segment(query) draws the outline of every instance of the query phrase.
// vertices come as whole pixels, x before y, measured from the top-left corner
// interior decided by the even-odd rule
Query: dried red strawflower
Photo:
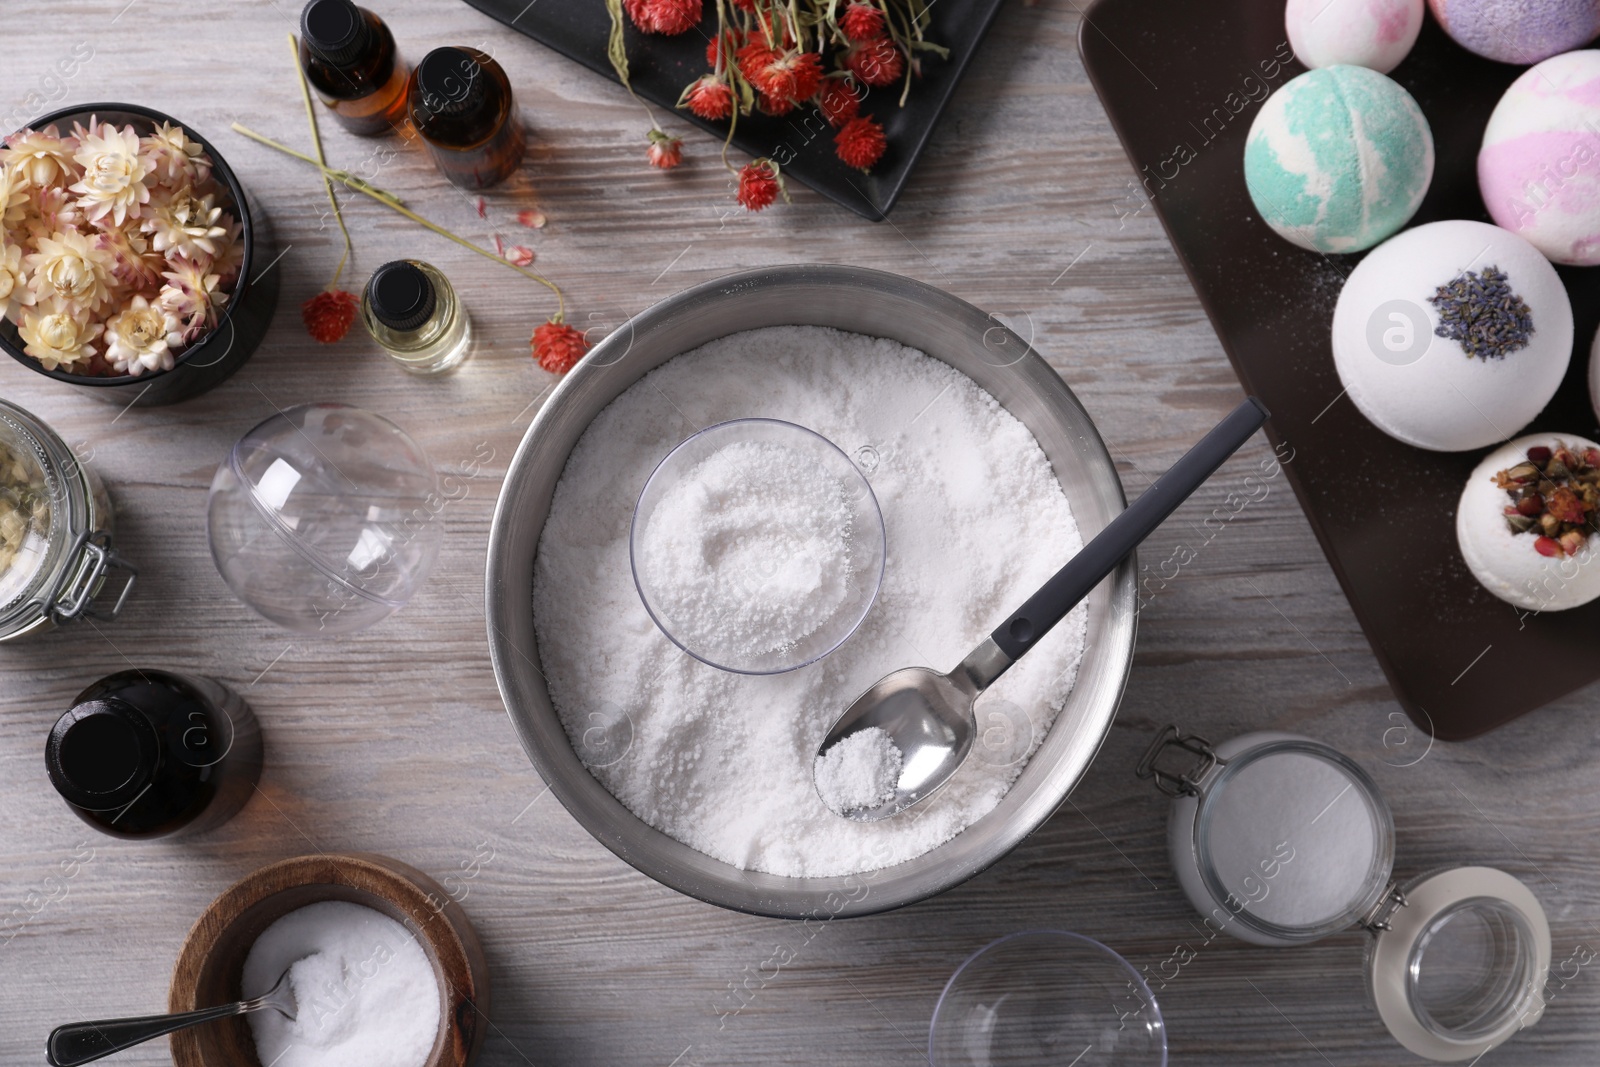
[[[759,72],[759,78],[746,74],[763,94],[793,102],[805,101],[816,95],[821,85],[823,74],[820,57],[812,52],[791,52],[783,55],[774,55]]]
[[[740,71],[749,82],[759,91],[768,92],[768,71],[777,61],[779,57],[777,52],[767,45],[764,37],[756,35],[736,51],[735,58]]]
[[[839,20],[840,27],[848,38],[854,41],[859,41],[881,36],[885,29],[885,19],[882,11],[869,3],[855,2],[848,5]]]
[[[709,120],[727,119],[732,114],[733,98],[728,85],[708,73],[689,85],[680,98],[679,107],[685,107],[699,117]]]
[[[765,114],[773,116],[780,116],[788,114],[795,109],[796,105],[795,101],[787,97],[775,96],[765,93],[759,93],[757,99],[758,108]]]
[[[695,26],[700,20],[702,13],[702,0],[623,0],[624,8],[630,18],[641,31],[648,33],[657,33],[670,36],[680,34]]]
[[[680,138],[671,136],[658,129],[652,129],[649,134],[649,145],[647,151],[649,161],[652,166],[664,170],[676,167],[682,160],[682,142]]]
[[[883,129],[876,119],[870,116],[859,116],[846,123],[835,136],[836,152],[840,160],[852,167],[865,171],[870,169],[883,156],[887,143]]]
[[[829,78],[824,81],[817,100],[818,106],[827,122],[836,127],[843,125],[856,117],[859,111],[860,98],[851,79],[847,78]]]
[[[771,205],[783,190],[781,177],[777,165],[768,159],[759,159],[748,164],[739,171],[737,199],[738,203],[749,211],[758,212]]]
[[[531,339],[531,350],[542,369],[557,374],[565,374],[588,352],[589,344],[581,331],[561,321],[558,316],[536,328]]]
[[[738,47],[738,38],[734,30],[729,29],[710,39],[707,44],[706,53],[707,64],[715,70],[718,66],[723,53],[719,46],[719,42],[725,43],[727,50],[726,54],[731,58]]]
[[[868,85],[876,87],[888,86],[898,80],[904,72],[904,58],[898,47],[887,37],[879,36],[855,43],[844,55],[843,62],[847,69]]]
[[[359,307],[359,300],[353,293],[340,290],[324,290],[302,304],[302,317],[308,333],[316,340],[325,344],[336,343],[345,337],[356,319]]]

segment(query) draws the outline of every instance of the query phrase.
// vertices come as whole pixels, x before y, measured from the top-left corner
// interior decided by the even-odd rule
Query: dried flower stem
[[[324,175],[383,204],[396,212],[439,235],[533,280],[550,289],[558,299],[558,311],[551,321],[560,322],[564,317],[564,297],[559,286],[544,276],[517,266],[491,251],[480,247],[404,207],[398,198],[345,171],[327,167],[312,157],[291,148],[235,122],[231,126],[235,132],[317,167]]]
[[[299,82],[306,111],[311,138],[319,164],[325,167],[326,161],[308,82],[299,58],[298,40],[291,32],[288,37],[294,65],[299,77]],[[332,181],[324,172],[321,176],[327,196],[344,240],[344,250],[332,279],[327,287],[330,291],[336,288],[353,250],[351,239],[342,216],[342,212],[333,189]]]

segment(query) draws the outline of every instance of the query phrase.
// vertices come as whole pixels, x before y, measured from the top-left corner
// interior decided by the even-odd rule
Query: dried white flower
[[[103,324],[89,322],[82,312],[56,301],[50,302],[23,310],[18,329],[26,354],[39,360],[48,371],[63,366],[73,369],[82,364],[87,364],[97,351],[93,343],[103,331]]]
[[[52,236],[39,236],[34,243],[36,251],[23,258],[30,277],[30,286],[41,300],[57,300],[88,312],[96,311],[111,300],[111,281],[113,262],[111,255],[97,247],[91,239],[74,230],[58,231]]]
[[[94,239],[74,230],[63,230],[48,236],[38,236],[33,243],[36,251],[24,256],[24,264],[29,274],[29,285],[40,299],[61,301],[89,312],[97,311],[111,300],[113,259],[109,254],[98,248]]]
[[[0,231],[8,232],[20,227],[26,217],[30,203],[25,179],[17,168],[7,165],[0,165]]]
[[[140,140],[141,152],[155,180],[173,187],[200,186],[210,178],[212,162],[199,144],[189,139],[183,128],[164,121],[160,126]]]
[[[105,326],[106,357],[117,371],[136,376],[148,371],[171,370],[175,363],[168,336],[179,331],[179,323],[142,296],[136,296],[122,311],[108,320]]]
[[[28,287],[22,265],[22,247],[0,243],[0,317],[15,322],[21,307],[32,306],[36,301],[35,294]]]
[[[96,247],[111,258],[111,273],[116,285],[125,290],[140,292],[157,289],[161,283],[161,275],[167,264],[164,257],[151,249],[149,239],[133,225],[100,230],[93,238]]]
[[[4,138],[4,148],[0,150],[0,163],[15,168],[26,182],[38,188],[54,184],[68,184],[80,177],[74,157],[79,145],[74,138],[61,136],[53,124],[41,131],[28,129]]]
[[[192,344],[208,328],[216,323],[218,310],[225,305],[230,296],[220,290],[221,275],[211,272],[212,265],[209,260],[195,261],[180,258],[172,262],[173,269],[162,274],[168,283],[162,288],[156,303],[163,313],[171,316],[177,323],[175,334],[169,337],[172,347],[179,348]]]
[[[197,198],[191,188],[186,187],[157,198],[145,212],[141,228],[152,236],[152,248],[172,256],[182,256],[191,260],[215,255],[218,249],[217,239],[227,236],[227,229],[218,223],[223,215],[222,208],[214,205],[214,194]]]
[[[137,217],[143,204],[148,203],[151,194],[145,183],[150,166],[140,155],[140,141],[131,124],[120,130],[110,123],[97,124],[91,116],[89,128],[75,127],[79,148],[73,159],[83,167],[82,179],[68,188],[79,195],[79,203],[91,223],[109,215],[120,226],[129,215]]]

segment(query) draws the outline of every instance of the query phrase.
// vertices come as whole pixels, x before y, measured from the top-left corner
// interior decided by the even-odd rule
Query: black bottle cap
[[[358,58],[370,45],[371,29],[361,10],[350,0],[310,0],[303,9],[301,20],[301,32],[306,43],[318,57],[333,66],[346,64]]]
[[[397,331],[409,331],[420,327],[432,317],[436,307],[437,295],[430,279],[418,266],[407,260],[396,260],[380,266],[369,279],[367,292],[369,304],[375,317],[386,326]]]
[[[47,741],[46,758],[47,771],[53,786],[67,802],[90,811],[108,811],[126,807],[144,791],[156,772],[159,761],[160,739],[150,721],[132,705],[117,698],[81,702],[62,716],[54,726]]]
[[[480,107],[487,96],[487,74],[471,51],[447,45],[430,51],[415,68],[415,76],[423,108],[431,114],[450,116],[466,114]]]

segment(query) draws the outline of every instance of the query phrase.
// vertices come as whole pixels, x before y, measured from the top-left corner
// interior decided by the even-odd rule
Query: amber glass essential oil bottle
[[[475,49],[452,46],[437,48],[427,54],[411,75],[408,104],[413,125],[425,142],[439,170],[456,186],[479,189],[499,184],[519,168],[525,152],[524,133],[516,109],[509,81],[500,65],[488,55]]]
[[[107,676],[83,691],[52,729],[46,743],[46,770],[52,785],[81,819],[101,832],[124,838],[147,838],[203,832],[227,822],[253,794],[262,765],[262,743],[257,721],[243,698],[216,681],[158,670],[136,669]]]
[[[299,57],[310,84],[344,127],[359,135],[370,136],[396,131],[405,120],[409,72],[401,58],[389,28],[379,17],[348,0],[310,0],[302,10]]]

